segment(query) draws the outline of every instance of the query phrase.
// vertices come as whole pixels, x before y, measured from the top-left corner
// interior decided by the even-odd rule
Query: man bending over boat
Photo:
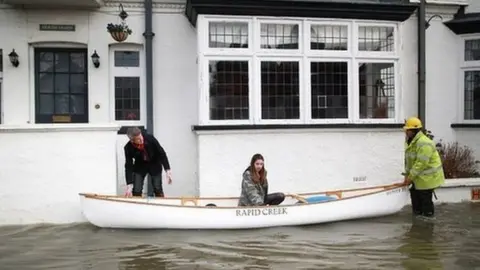
[[[157,197],[164,197],[164,194],[162,184],[162,169],[165,169],[168,181],[168,185],[172,183],[170,165],[165,151],[154,136],[143,132],[137,127],[127,129],[127,135],[130,141],[124,146],[125,158],[125,174],[127,186],[126,196],[142,196],[145,176],[149,173],[151,177],[154,195]]]
[[[434,205],[432,199],[433,191],[444,183],[445,178],[441,159],[434,142],[422,132],[422,123],[420,119],[413,117],[407,120],[404,127],[406,135],[405,164],[406,171],[405,174],[405,184],[409,185],[412,184],[410,191],[411,202],[413,213],[420,216],[434,217]]]
[[[284,201],[285,197],[284,193],[276,193],[268,194],[268,189],[267,172],[264,165],[264,157],[260,154],[255,154],[252,158],[249,167],[244,171],[243,176],[241,190],[241,194],[238,205],[241,206],[247,206],[278,205]]]

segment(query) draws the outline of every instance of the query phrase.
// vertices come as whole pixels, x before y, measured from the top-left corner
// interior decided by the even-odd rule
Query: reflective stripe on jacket
[[[440,156],[436,148],[435,143],[422,132],[420,130],[416,135],[410,144],[406,145],[405,154],[405,166],[406,174],[410,180],[412,180],[416,189],[420,190],[433,189],[438,187],[443,184],[445,180],[444,173]]]

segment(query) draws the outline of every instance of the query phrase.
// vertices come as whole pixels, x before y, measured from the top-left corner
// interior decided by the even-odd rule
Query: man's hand
[[[409,185],[413,182],[407,177],[409,176],[405,176],[404,180],[404,184],[408,186]]]
[[[125,195],[127,197],[132,197],[133,184],[129,184],[128,186],[127,184]]]
[[[171,170],[167,170],[166,173],[168,184],[171,184],[172,182],[172,177]]]

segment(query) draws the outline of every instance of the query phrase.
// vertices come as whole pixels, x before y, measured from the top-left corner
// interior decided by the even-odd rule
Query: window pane
[[[464,81],[464,118],[468,120],[480,120],[480,71],[466,71]]]
[[[311,114],[313,119],[338,118],[348,118],[348,62],[311,62]]]
[[[263,23],[261,26],[261,48],[266,49],[299,49],[299,28],[298,24],[270,24]]]
[[[70,96],[67,94],[63,95],[55,95],[55,114],[69,114],[70,108],[69,110],[70,104]]]
[[[51,52],[40,52],[38,57],[39,59],[39,72],[54,72],[54,68],[53,70],[54,64],[54,54]]]
[[[70,113],[73,114],[84,114],[85,112],[86,105],[85,104],[85,96],[83,95],[70,95]]]
[[[139,58],[140,56],[138,51],[115,51],[114,54],[114,62],[116,67],[139,67]]]
[[[41,73],[39,74],[38,89],[39,93],[53,93],[54,91],[54,77],[52,73]]]
[[[299,62],[294,61],[290,62],[264,61],[261,64],[261,95],[262,119],[299,119],[300,115],[299,102]]]
[[[55,74],[55,93],[69,93],[70,89],[68,88],[70,87],[69,80],[69,74]]]
[[[395,68],[393,63],[359,63],[359,80],[360,102],[360,118],[393,118],[395,114]]]
[[[58,52],[60,53],[55,53],[55,72],[69,72],[70,62],[70,56],[68,52]]]
[[[85,74],[81,73],[79,74],[71,74],[70,77],[70,87],[71,93],[78,93],[82,94],[86,93],[87,83],[85,80]]]
[[[76,72],[83,73],[85,70],[85,54],[83,53],[70,53],[70,72],[74,73]]]
[[[248,23],[238,22],[209,22],[209,48],[248,48]]]
[[[474,40],[466,40],[465,43],[465,53],[464,60],[467,61],[475,61],[480,60],[480,39],[476,39]]]
[[[39,113],[42,114],[53,114],[54,112],[54,95],[52,94],[40,94],[39,97],[38,105],[39,107]]]
[[[310,48],[313,50],[339,50],[343,51],[347,50],[348,46],[348,26],[332,25],[312,25],[310,30],[311,34]]]
[[[126,120],[140,120],[140,77],[115,77],[115,120],[119,121]]]
[[[385,52],[394,50],[394,27],[374,26],[360,26],[358,36],[358,45],[359,51],[376,51]]]
[[[209,76],[210,80],[209,93],[210,100],[209,104],[210,118],[212,120],[230,120],[249,119],[249,72],[248,61],[209,61]]]

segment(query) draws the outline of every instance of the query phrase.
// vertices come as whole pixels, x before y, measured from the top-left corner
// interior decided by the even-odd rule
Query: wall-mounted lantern
[[[19,65],[18,55],[15,51],[14,48],[11,53],[8,55],[11,63],[14,67],[18,67]]]
[[[94,68],[98,68],[100,65],[100,60],[99,62],[100,56],[97,54],[96,49],[93,54],[91,56],[92,61],[94,66],[96,67]]]

